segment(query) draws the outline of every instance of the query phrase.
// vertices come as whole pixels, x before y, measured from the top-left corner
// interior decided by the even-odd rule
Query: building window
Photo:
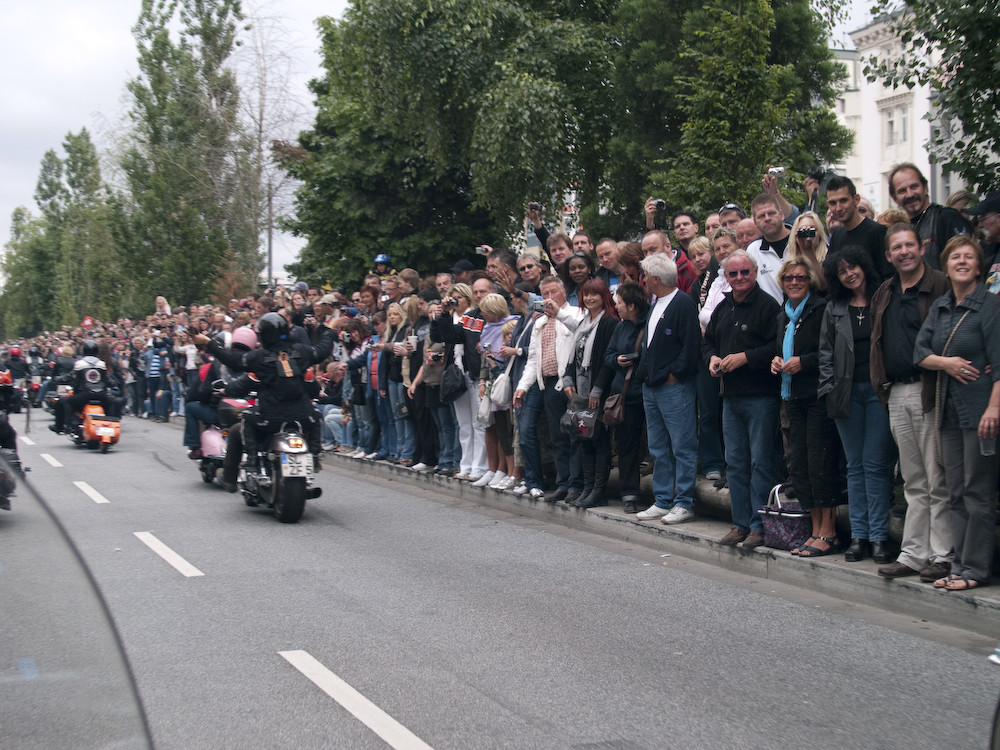
[[[893,146],[896,142],[895,114],[893,109],[886,110],[886,131],[885,146]]]
[[[908,143],[908,118],[909,114],[908,107],[905,106],[900,109],[900,143]]]

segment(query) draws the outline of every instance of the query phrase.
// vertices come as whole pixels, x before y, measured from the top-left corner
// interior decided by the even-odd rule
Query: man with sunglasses
[[[538,259],[530,254],[523,254],[517,260],[517,271],[521,281],[530,284],[532,293],[540,294],[539,286],[542,278],[542,268]]]
[[[723,428],[733,527],[719,542],[724,546],[734,546],[743,541],[743,548],[753,548],[764,544],[762,522],[757,511],[762,508],[778,474],[775,458],[781,454],[777,444],[779,420],[779,379],[769,371],[774,352],[779,304],[758,285],[757,262],[746,251],[736,251],[724,259],[721,270],[732,289],[714,311],[705,331],[702,352],[711,375],[722,380],[723,406]]]
[[[857,193],[855,185],[849,178],[837,175],[830,178],[826,187],[828,215],[840,224],[832,233],[830,242],[829,255],[846,247],[855,245],[865,248],[871,255],[875,267],[883,279],[891,277],[894,272],[893,266],[887,261],[885,250],[886,227],[863,215],[860,210],[861,196]]]

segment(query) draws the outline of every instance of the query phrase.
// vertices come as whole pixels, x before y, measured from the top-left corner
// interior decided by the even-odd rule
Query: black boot
[[[576,506],[580,508],[593,508],[607,505],[605,493],[610,467],[610,455],[598,447],[595,464],[593,471],[593,488],[589,495],[581,496],[576,502]]]
[[[634,514],[639,512],[639,497],[636,495],[624,495],[622,498],[624,506],[624,512],[627,514]]]
[[[856,539],[852,539],[848,548],[845,552],[845,562],[857,562],[862,560],[869,554],[870,548],[868,540]]]
[[[889,553],[887,541],[875,541],[870,544],[872,544],[872,559],[877,564],[884,565],[893,561],[893,556]]]
[[[567,498],[566,503],[579,507],[590,507],[586,503],[594,488],[595,476],[595,466],[591,456],[584,454],[581,457],[582,470],[584,487],[582,491],[574,499],[571,494]]]

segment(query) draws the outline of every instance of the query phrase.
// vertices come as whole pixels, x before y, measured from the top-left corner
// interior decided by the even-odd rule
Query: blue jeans
[[[339,445],[345,445],[345,428],[342,422],[343,414],[340,406],[333,404],[325,404],[320,407],[323,415],[323,433],[322,441],[327,444],[333,443]]]
[[[376,397],[376,412],[380,428],[381,436],[379,447],[379,455],[385,457],[397,457],[397,439],[394,420],[388,396],[382,397],[379,393]]]
[[[185,403],[183,399],[183,383],[180,379],[168,378],[170,386],[171,396],[171,411],[176,414],[180,415],[184,415],[184,409]]]
[[[439,440],[438,469],[445,469],[458,468],[461,456],[460,451],[456,451],[457,441],[457,424],[451,404],[444,404],[440,404],[429,410],[433,418],[438,431]]]
[[[653,481],[654,501],[656,506],[663,508],[679,507],[691,509],[694,501],[698,453],[695,400],[696,392],[695,379],[673,384],[665,383],[655,387],[643,386],[643,393],[649,449],[654,460]]]
[[[544,481],[540,449],[538,437],[538,425],[543,409],[543,402],[541,392],[536,385],[532,385],[524,395],[521,407],[517,415],[518,421],[519,439],[524,466],[526,486],[530,489],[537,489],[544,490]]]
[[[776,458],[781,455],[777,440],[779,424],[779,397],[775,396],[732,396],[723,399],[723,432],[726,443],[726,457],[733,525],[743,530],[763,532],[762,521],[758,512],[763,506],[770,491],[777,482]]]
[[[852,386],[849,417],[835,419],[847,460],[848,504],[852,538],[874,541],[886,541],[888,537],[889,510],[892,497],[892,470],[895,452],[886,407],[880,402],[869,381],[855,381]]]
[[[200,433],[198,423],[200,421],[206,424],[215,424],[217,419],[215,410],[201,402],[193,401],[187,403],[184,413],[185,421],[183,444],[190,449],[200,448]]]
[[[413,460],[416,448],[416,435],[412,415],[400,418],[395,418],[396,442],[398,449],[398,457],[402,460]],[[403,383],[389,380],[389,400],[391,412],[396,413],[397,404],[406,403],[405,387]]]

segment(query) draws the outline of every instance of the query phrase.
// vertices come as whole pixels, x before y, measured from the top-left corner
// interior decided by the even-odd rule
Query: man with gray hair
[[[769,371],[775,348],[779,304],[757,285],[757,262],[748,252],[736,250],[723,261],[720,275],[724,275],[731,288],[713,313],[707,326],[702,349],[710,374],[722,380],[723,406],[723,427],[733,526],[719,544],[732,547],[741,542],[746,549],[763,545],[763,524],[758,512],[776,481],[778,471],[775,458],[781,455],[777,440],[779,421],[779,379]]]
[[[660,520],[665,524],[678,524],[692,519],[697,465],[696,378],[701,341],[697,310],[690,294],[678,294],[676,263],[664,254],[655,252],[640,263],[645,274],[646,288],[656,299],[640,344],[641,357],[635,376],[642,384],[649,448],[654,460],[653,482],[654,504],[635,516],[641,520]],[[619,366],[628,366],[624,355],[619,357]]]

